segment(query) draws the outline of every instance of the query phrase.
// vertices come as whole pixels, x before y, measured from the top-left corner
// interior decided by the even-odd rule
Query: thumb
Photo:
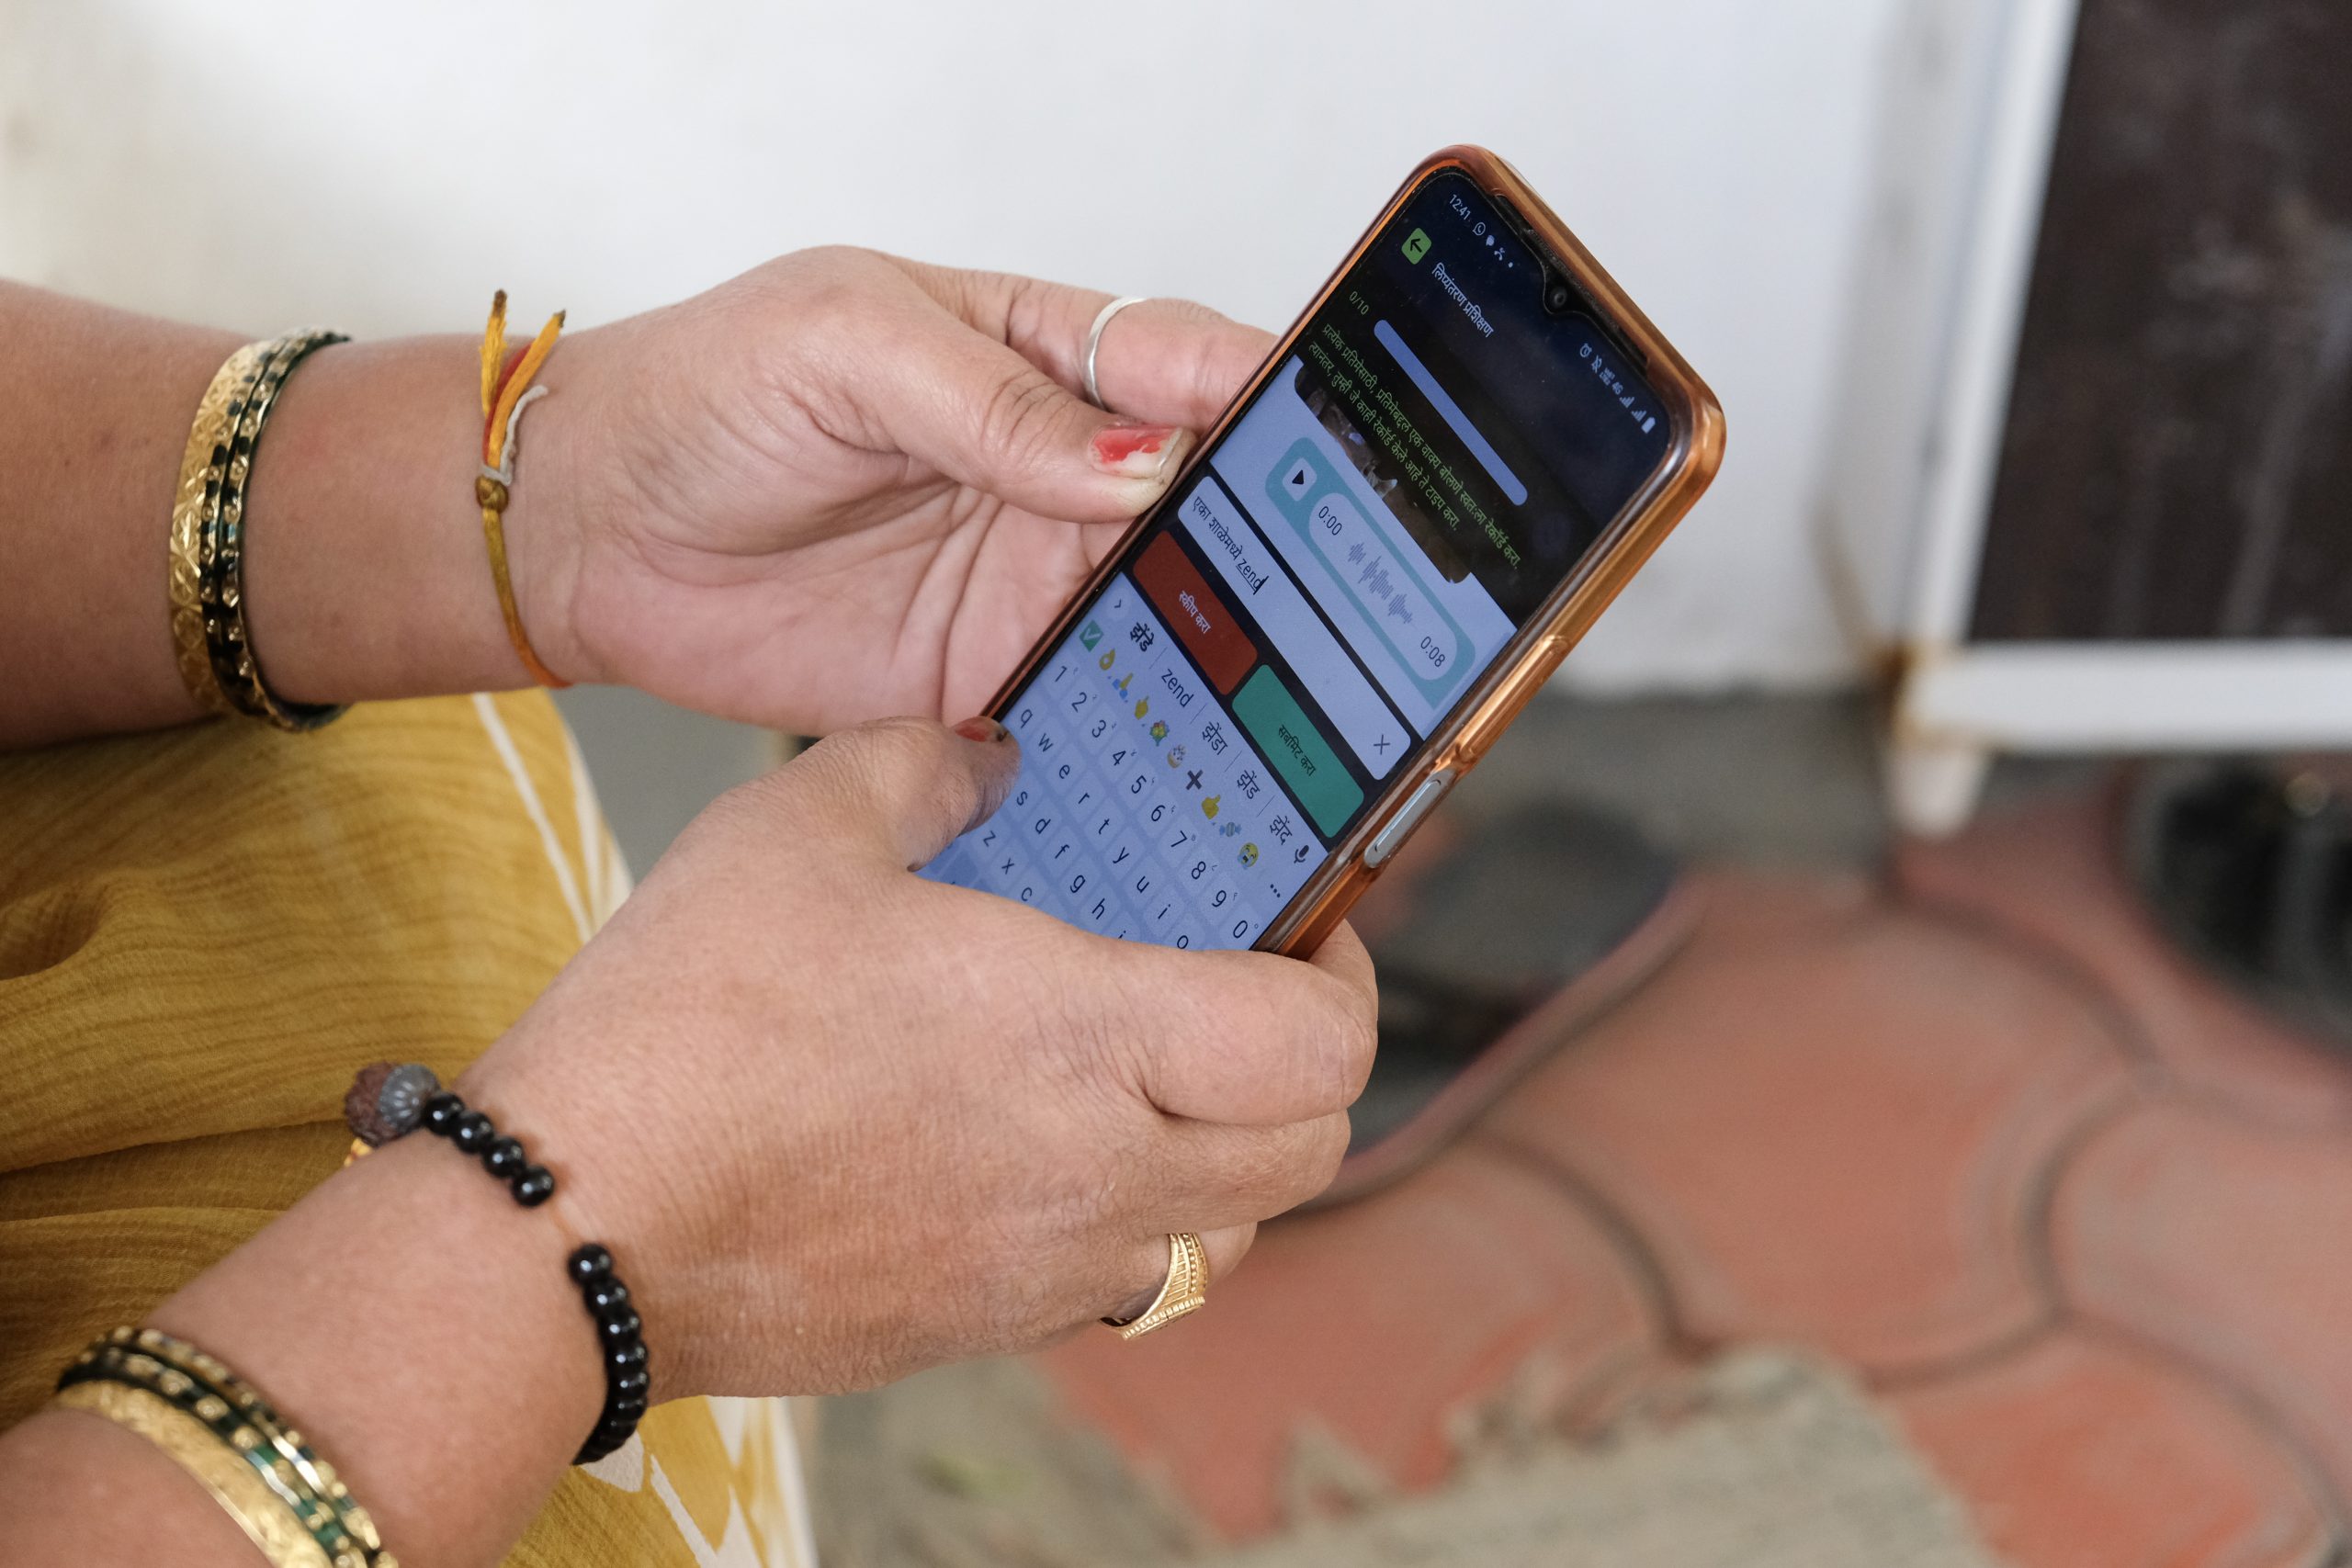
[[[901,450],[959,482],[1043,516],[1074,522],[1119,522],[1134,517],[1161,496],[1195,444],[1193,433],[1175,425],[1138,422],[1111,414],[1082,400],[1023,355],[934,304],[914,312],[901,329],[908,340],[865,361],[876,385],[870,411]]]
[[[979,716],[953,727],[910,717],[879,721],[834,733],[811,747],[776,776],[793,791],[795,812],[834,844],[860,847],[910,871],[926,864],[965,830],[989,817],[1001,803],[1018,773],[1020,748],[1001,725]]]

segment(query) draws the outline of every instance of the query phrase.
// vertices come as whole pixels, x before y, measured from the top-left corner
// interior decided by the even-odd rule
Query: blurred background
[[[2352,1485],[2352,845],[2340,752],[2352,738],[2352,28],[2341,0],[1573,0],[1091,6],[421,3],[356,10],[274,0],[0,0],[0,275],[257,333],[320,321],[356,333],[473,330],[492,288],[586,325],[677,299],[784,250],[837,242],[1207,304],[1279,329],[1418,158],[1449,141],[1483,141],[1516,163],[1717,389],[1732,430],[1723,479],[1363,915],[1384,967],[1384,1066],[1359,1122],[1358,1201],[1279,1225],[1204,1317],[1131,1348],[1084,1338],[1036,1360],[948,1371],[820,1411],[813,1482],[831,1562],[959,1565],[1107,1562],[2316,1564],[2342,1560]],[[705,802],[781,755],[779,739],[610,690],[562,697],[639,871]]]

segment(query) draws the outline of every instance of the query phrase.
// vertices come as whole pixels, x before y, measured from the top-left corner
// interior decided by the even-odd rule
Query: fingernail
[[[1009,732],[996,720],[984,716],[973,716],[952,727],[954,733],[977,743],[990,744],[1006,739]]]
[[[1092,462],[1101,472],[1129,479],[1160,479],[1173,473],[1194,441],[1192,433],[1180,427],[1162,425],[1111,425],[1097,432],[1090,444]]]

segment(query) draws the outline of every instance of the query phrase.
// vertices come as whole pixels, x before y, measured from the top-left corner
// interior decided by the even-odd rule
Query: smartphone
[[[1191,948],[1311,952],[1436,804],[1476,763],[1714,477],[1724,440],[1722,410],[1705,385],[1514,170],[1483,148],[1453,147],[1415,170],[1157,503],[1123,539],[989,707],[1023,750],[1006,803],[923,869],[928,878],[1012,897],[1105,936]]]

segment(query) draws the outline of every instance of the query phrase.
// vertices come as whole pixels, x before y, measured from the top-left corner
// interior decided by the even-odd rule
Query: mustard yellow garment
[[[627,880],[571,739],[549,701],[537,694],[368,705],[310,737],[235,721],[0,757],[0,1428],[41,1404],[58,1369],[96,1333],[139,1317],[336,1168],[347,1145],[339,1107],[354,1070],[373,1059],[422,1059],[450,1077],[516,1018],[626,892]],[[659,1407],[624,1450],[566,1479],[510,1562],[594,1568],[724,1562],[808,1568],[793,1432],[780,1403],[694,1400]]]

